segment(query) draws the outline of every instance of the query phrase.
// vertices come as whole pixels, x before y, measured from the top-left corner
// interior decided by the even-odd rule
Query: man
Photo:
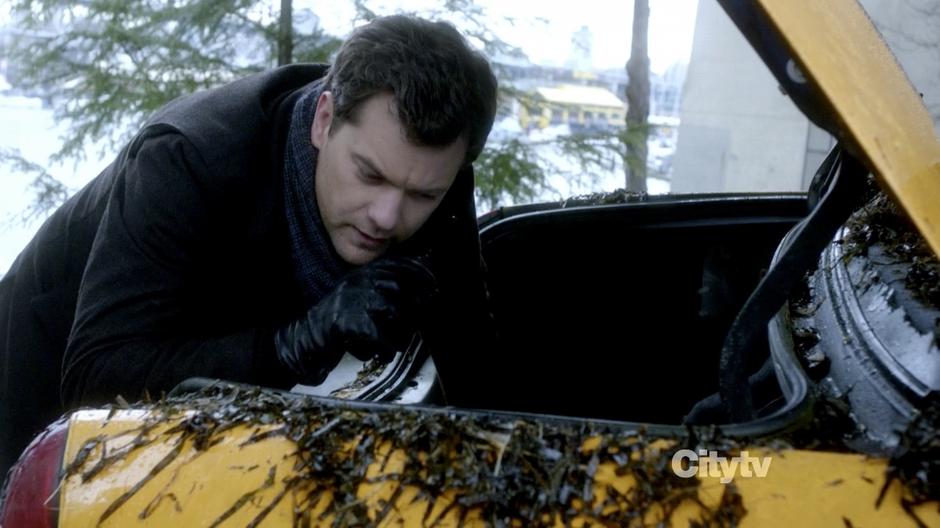
[[[110,166],[49,218],[0,282],[0,468],[4,473],[32,436],[66,408],[162,393],[190,376],[204,376],[277,387],[320,382],[347,350],[363,359],[403,348],[414,331],[421,331],[440,364],[481,344],[487,317],[469,165],[480,153],[495,117],[496,81],[485,59],[471,49],[451,25],[404,17],[387,17],[357,29],[340,50],[333,65],[291,65],[174,101],[156,113]]]

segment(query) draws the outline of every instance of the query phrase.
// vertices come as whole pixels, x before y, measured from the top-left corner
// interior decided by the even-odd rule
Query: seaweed
[[[642,430],[557,421],[535,421],[496,416],[421,411],[404,407],[362,408],[301,397],[289,398],[270,391],[238,389],[220,384],[197,393],[137,407],[151,410],[145,429],[152,432],[154,424],[165,422],[173,425],[153,437],[171,439],[176,445],[145,477],[108,507],[100,520],[104,521],[177,457],[186,443],[198,450],[210,449],[234,426],[274,427],[267,432],[253,431],[248,442],[261,442],[273,432],[295,443],[293,471],[283,478],[284,489],[263,507],[251,525],[257,524],[288,494],[292,494],[296,526],[331,519],[335,526],[375,525],[401,505],[405,488],[418,490],[414,500],[425,500],[424,524],[435,526],[454,513],[462,523],[472,513],[492,525],[545,526],[559,521],[567,525],[579,516],[604,525],[643,525],[651,520],[666,526],[678,506],[688,500],[702,508],[701,526],[736,526],[747,511],[734,487],[726,488],[720,505],[709,510],[698,498],[699,479],[678,477],[670,465],[675,446],[693,441],[690,437],[674,438],[663,448]],[[71,474],[79,474],[86,465],[102,466],[95,473],[125,457],[101,456],[95,461],[83,447],[69,466]],[[273,484],[276,478],[272,464],[267,479],[260,487],[241,496],[214,523],[220,524]],[[626,490],[610,484],[600,491],[596,478],[604,465],[617,476],[632,475],[635,484]],[[391,496],[369,506],[360,493],[362,485],[392,483]],[[321,500],[323,490],[330,490],[333,497],[318,520],[309,513]],[[393,451],[399,458],[400,470],[387,471]],[[376,478],[366,475],[372,465],[380,465],[385,472]],[[130,442],[128,450],[140,449],[151,442]],[[696,445],[715,445],[696,437]],[[735,447],[727,442],[720,446],[725,451]]]
[[[940,426],[940,398],[933,398],[927,406],[909,425],[901,434],[899,445],[890,458],[885,481],[880,491],[877,504],[881,504],[890,485],[895,481],[900,481],[903,485],[901,504],[906,513],[921,527],[927,526],[915,513],[912,507],[933,501],[940,501],[940,436],[937,431]]]
[[[568,198],[561,202],[561,208],[586,206],[605,205],[643,202],[648,199],[648,193],[629,191],[625,189],[618,189],[610,192],[600,192],[576,196]]]
[[[426,502],[421,524],[434,527],[452,516],[462,525],[471,515],[495,526],[572,524],[577,519],[608,526],[671,525],[676,508],[688,501],[698,506],[699,516],[689,522],[696,527],[738,526],[748,510],[733,481],[725,486],[719,504],[710,507],[699,498],[700,479],[679,477],[672,468],[672,455],[681,448],[714,450],[727,457],[739,453],[742,445],[850,452],[847,442],[856,431],[846,401],[818,398],[813,420],[800,428],[768,438],[731,439],[723,435],[719,427],[688,427],[685,433],[668,439],[648,434],[646,430],[583,421],[535,420],[488,414],[461,413],[396,406],[367,407],[217,384],[201,391],[151,404],[136,404],[135,408],[150,410],[144,425],[114,435],[94,437],[78,451],[68,466],[70,475],[86,475],[85,466],[96,467],[91,479],[132,452],[162,440],[173,442],[173,449],[136,484],[106,508],[99,521],[107,519],[178,456],[186,444],[200,452],[214,447],[231,428],[243,426],[252,431],[244,445],[279,436],[294,443],[292,470],[280,480],[284,487],[260,509],[248,526],[256,526],[287,496],[291,496],[295,526],[307,526],[331,521],[334,526],[375,526],[397,509],[411,505],[403,499],[405,489],[416,490],[413,500]],[[940,411],[935,403],[903,435],[902,447],[891,459],[879,505],[889,484],[896,479],[905,486],[901,506],[918,522],[912,507],[939,498],[940,441],[936,434]],[[239,497],[214,523],[222,523],[276,483],[276,466],[268,462],[268,477],[260,487]],[[130,441],[122,456],[94,452],[110,438],[130,435],[150,441]],[[372,502],[362,487],[377,484],[389,485],[390,496]],[[148,514],[165,498],[181,508],[175,496],[164,487],[144,509]],[[623,479],[605,484],[601,474],[632,477],[633,485],[623,488]],[[318,518],[312,514],[327,490],[332,498]]]
[[[847,233],[843,240],[846,259],[867,253],[869,247],[876,244],[884,248],[887,255],[900,263],[909,264],[904,283],[917,299],[931,307],[940,308],[940,261],[903,211],[885,193],[877,193],[868,203],[851,216],[847,224]]]

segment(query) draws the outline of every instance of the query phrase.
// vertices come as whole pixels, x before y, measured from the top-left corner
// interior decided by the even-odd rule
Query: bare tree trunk
[[[646,192],[647,139],[649,130],[648,119],[650,108],[650,68],[648,54],[648,42],[649,0],[634,0],[634,7],[631,54],[626,66],[628,80],[626,95],[628,107],[626,117],[626,157],[624,165],[627,191]]]
[[[280,66],[292,63],[293,42],[292,19],[292,0],[281,0],[280,5],[278,44],[278,65]]]

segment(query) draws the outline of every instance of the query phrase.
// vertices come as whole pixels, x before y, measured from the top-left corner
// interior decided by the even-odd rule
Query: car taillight
[[[51,425],[32,441],[8,474],[3,493],[0,497],[0,528],[45,527],[54,527],[58,520],[58,490],[68,429],[68,419],[64,418]]]

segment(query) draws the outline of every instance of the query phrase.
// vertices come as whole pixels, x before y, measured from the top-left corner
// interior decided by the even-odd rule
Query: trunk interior
[[[501,345],[467,360],[465,374],[475,376],[476,383],[447,390],[450,403],[465,407],[678,425],[695,403],[718,389],[718,356],[726,332],[736,314],[765,271],[781,238],[806,212],[805,196],[792,195],[653,197],[639,203],[575,207],[507,208],[482,221],[481,242]],[[766,347],[749,362],[753,373],[767,357]]]

